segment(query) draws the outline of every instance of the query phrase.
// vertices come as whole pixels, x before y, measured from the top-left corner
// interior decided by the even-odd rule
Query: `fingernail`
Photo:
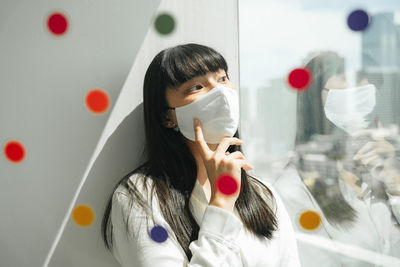
[[[194,125],[197,126],[198,124],[198,119],[196,118],[192,119],[194,120]]]

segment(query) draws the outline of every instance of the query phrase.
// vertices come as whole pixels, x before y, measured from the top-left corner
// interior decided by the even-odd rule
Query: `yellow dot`
[[[314,230],[319,227],[319,226],[321,222],[321,218],[320,216],[317,212],[309,210],[304,212],[300,215],[299,222],[302,227],[307,230]]]
[[[81,205],[76,207],[75,208],[73,211],[73,218],[76,224],[80,225],[81,226],[89,226],[94,220],[94,213],[92,209],[89,206],[85,205]]]

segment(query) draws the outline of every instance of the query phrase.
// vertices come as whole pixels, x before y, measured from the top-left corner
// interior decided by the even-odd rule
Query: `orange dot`
[[[21,162],[25,157],[25,149],[23,145],[17,141],[11,141],[7,143],[4,148],[4,153],[7,159],[12,162],[17,163]]]
[[[300,215],[299,222],[302,227],[307,230],[314,230],[319,227],[319,226],[321,222],[321,218],[318,213],[314,211],[309,210],[304,212]]]
[[[80,225],[81,226],[89,226],[94,220],[94,213],[92,209],[89,206],[85,205],[81,205],[76,207],[75,208],[73,211],[73,218],[76,224]]]
[[[108,109],[109,105],[109,97],[106,92],[100,89],[94,89],[89,92],[86,96],[86,104],[89,110],[95,113],[102,113],[106,111]]]

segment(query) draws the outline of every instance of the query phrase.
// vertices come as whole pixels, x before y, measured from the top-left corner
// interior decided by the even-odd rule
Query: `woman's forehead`
[[[219,71],[213,72],[208,72],[204,75],[200,75],[192,78],[192,79],[189,80],[182,84],[193,82],[191,81],[193,81],[201,79],[205,77],[212,76],[216,76],[216,75],[225,73],[226,72],[222,69],[217,70]]]

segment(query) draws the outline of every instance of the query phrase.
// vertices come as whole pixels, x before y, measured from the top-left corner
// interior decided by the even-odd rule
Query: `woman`
[[[316,229],[304,229],[298,222],[295,227],[299,231],[325,237],[326,242],[333,240],[363,248],[380,253],[399,256],[399,232],[395,227],[395,223],[391,218],[391,212],[383,201],[376,201],[371,193],[370,187],[360,179],[368,176],[365,172],[362,178],[354,174],[347,163],[357,159],[362,163],[371,156],[372,148],[366,149],[362,140],[358,140],[355,152],[353,146],[346,147],[343,142],[362,129],[374,126],[375,86],[369,83],[352,88],[348,88],[344,73],[344,59],[333,52],[324,52],[310,60],[306,66],[312,77],[312,82],[306,91],[298,94],[297,109],[297,125],[296,142],[297,161],[290,162],[274,184],[282,196],[293,222],[297,222],[303,211],[311,210],[317,212],[321,218],[321,224]],[[299,243],[299,252],[303,266],[376,266],[364,261],[361,254],[347,257],[304,243]]]
[[[102,234],[105,244],[122,266],[299,266],[296,244],[288,215],[280,199],[271,186],[245,173],[252,168],[241,152],[241,142],[238,131],[239,113],[238,92],[228,78],[228,67],[224,58],[212,48],[197,44],[186,44],[165,49],[156,55],[146,72],[143,90],[147,161],[123,178],[115,187],[103,218]],[[232,187],[225,188],[217,186],[224,176]],[[234,188],[229,194],[223,190]]]

